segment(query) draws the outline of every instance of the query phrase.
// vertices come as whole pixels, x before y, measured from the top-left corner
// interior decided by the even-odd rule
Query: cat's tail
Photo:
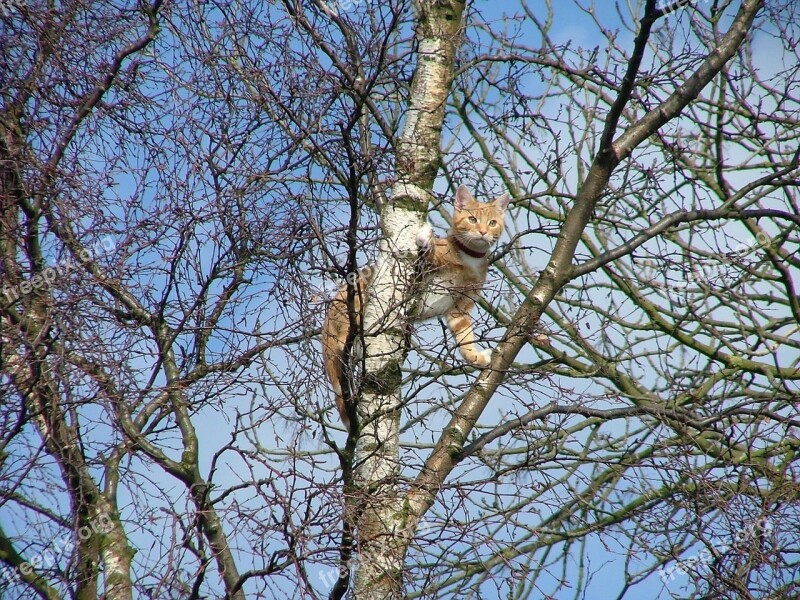
[[[347,286],[342,286],[338,291],[328,310],[322,331],[322,346],[324,367],[334,392],[336,406],[345,427],[349,432],[351,424],[344,392],[344,386],[350,387],[344,369],[346,350],[350,328],[350,322],[347,299]],[[367,266],[358,271],[357,283],[353,300],[353,308],[355,312],[355,324],[358,329],[361,325],[362,311],[367,287],[373,275],[373,267]],[[349,355],[353,355],[353,348],[357,346],[358,339],[351,339]]]
[[[347,407],[345,406],[342,385],[344,377],[344,347],[347,336],[347,323],[342,321],[341,293],[337,293],[331,305],[325,318],[325,323],[322,327],[322,361],[325,366],[325,372],[332,387],[337,409],[345,427],[350,431],[350,419],[347,415]]]

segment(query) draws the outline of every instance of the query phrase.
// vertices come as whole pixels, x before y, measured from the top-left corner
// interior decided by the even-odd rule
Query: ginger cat
[[[504,231],[504,215],[510,200],[508,193],[489,203],[477,202],[462,184],[456,192],[451,233],[445,238],[435,238],[429,224],[425,224],[419,231],[416,240],[422,264],[423,280],[419,287],[422,299],[414,313],[408,316],[415,322],[445,315],[463,357],[475,367],[483,368],[489,364],[491,350],[478,350],[475,344],[471,312],[479,296],[487,275],[489,250]],[[322,343],[324,366],[334,391],[337,408],[346,427],[350,430],[350,421],[343,393],[343,385],[347,385],[344,374],[345,347],[349,329],[347,305],[347,287],[341,287],[329,308],[322,330]],[[360,328],[363,304],[373,271],[368,266],[360,271],[354,298],[355,325]]]

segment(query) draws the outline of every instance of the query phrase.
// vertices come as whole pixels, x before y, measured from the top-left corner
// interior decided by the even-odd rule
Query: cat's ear
[[[505,193],[499,197],[494,201],[494,205],[502,211],[506,210],[508,206],[510,201],[510,197],[508,193]]]
[[[474,201],[474,200],[469,190],[465,185],[461,184],[457,189],[454,202],[454,206],[456,210],[464,210],[469,203]]]

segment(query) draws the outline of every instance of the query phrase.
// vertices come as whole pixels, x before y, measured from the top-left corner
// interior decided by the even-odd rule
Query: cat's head
[[[485,251],[498,240],[504,229],[504,216],[510,200],[509,194],[505,193],[491,202],[484,203],[475,200],[466,186],[460,185],[457,190],[454,202],[454,210],[452,220],[452,231],[459,240],[474,250]]]

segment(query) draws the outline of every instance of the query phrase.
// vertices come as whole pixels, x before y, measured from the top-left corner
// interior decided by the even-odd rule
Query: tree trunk
[[[426,0],[415,4],[417,15],[416,37],[419,45],[416,71],[413,79],[410,105],[398,147],[396,163],[397,180],[392,199],[383,209],[381,216],[383,240],[364,318],[365,342],[364,380],[359,401],[359,412],[362,429],[357,448],[355,484],[361,493],[358,524],[359,563],[355,583],[355,598],[402,598],[402,568],[409,538],[402,490],[398,486],[399,464],[399,444],[398,435],[401,406],[401,365],[406,355],[404,316],[404,300],[410,288],[416,254],[415,235],[425,220],[430,194],[440,161],[440,138],[446,101],[453,78],[455,53],[465,4],[456,0],[441,2]]]

